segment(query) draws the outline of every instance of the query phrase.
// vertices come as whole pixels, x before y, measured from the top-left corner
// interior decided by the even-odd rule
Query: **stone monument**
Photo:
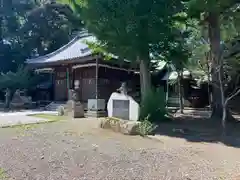
[[[5,94],[5,108],[9,108],[10,104],[10,100],[11,94],[10,89],[7,88]]]
[[[25,95],[24,91],[20,91],[19,89],[17,90],[16,90],[12,98],[11,105],[12,108],[31,108],[32,104],[33,106],[32,99],[32,98]]]
[[[127,95],[127,88],[126,83],[122,83],[121,87],[117,90],[121,92],[119,93],[115,92],[111,95],[107,105],[108,115],[108,117],[113,117],[125,120],[129,120],[136,121],[139,119],[139,115],[140,109],[139,105],[131,96]]]
[[[12,100],[10,104],[10,108],[13,109],[20,109],[24,108],[24,103],[21,98],[20,95],[20,90],[16,90],[14,94],[13,95]]]
[[[77,93],[73,90],[70,90],[69,95],[69,99],[66,106],[66,114],[71,117],[74,118],[80,118],[84,117],[84,110],[83,106],[79,100],[78,99]]]

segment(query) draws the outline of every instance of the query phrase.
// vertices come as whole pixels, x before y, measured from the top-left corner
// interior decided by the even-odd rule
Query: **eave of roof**
[[[92,51],[91,50],[86,43],[86,41],[91,42],[95,42],[96,40],[97,39],[93,36],[86,35],[84,36],[77,36],[67,44],[55,51],[49,54],[35,58],[31,59],[27,59],[26,63],[29,64],[49,64],[62,63],[65,61],[75,60],[77,59],[80,61],[86,57],[88,57],[92,55]]]

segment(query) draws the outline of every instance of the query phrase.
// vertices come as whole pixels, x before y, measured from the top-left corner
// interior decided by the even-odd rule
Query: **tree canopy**
[[[67,5],[58,4],[54,1],[47,0],[43,1],[39,0],[20,1],[14,0],[3,0],[0,9],[1,16],[0,23],[0,44],[1,48],[0,55],[0,59],[1,63],[0,72],[16,71],[19,65],[24,63],[25,59],[35,55],[43,55],[57,49],[70,40],[73,31],[81,30],[82,27],[81,22],[79,19]]]
[[[96,36],[101,43],[103,47],[107,49],[107,51],[118,56],[140,64],[140,68],[142,80],[142,90],[145,91],[151,86],[149,72],[150,60],[152,56],[159,57],[160,54],[164,54],[163,51],[167,52],[167,46],[176,39],[173,39],[178,32],[174,25],[179,13],[184,10],[184,4],[180,1],[171,0],[167,1],[151,1],[137,0],[129,1],[125,0],[121,1],[103,0],[100,1],[96,0],[67,0],[81,16],[87,29]]]

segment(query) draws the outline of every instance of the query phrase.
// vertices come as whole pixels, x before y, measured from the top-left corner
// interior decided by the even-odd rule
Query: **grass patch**
[[[19,129],[23,131],[29,130],[35,128],[36,126],[36,125],[40,124],[44,124],[56,122],[62,120],[66,120],[67,117],[54,115],[48,114],[36,114],[32,115],[28,115],[28,116],[40,118],[48,120],[49,121],[43,121],[31,123],[27,123],[25,124],[19,123],[15,125],[10,125],[4,126],[1,128],[14,128]]]
[[[0,180],[7,180],[8,178],[8,177],[5,170],[2,168],[0,168]]]
[[[64,120],[67,118],[63,116],[54,115],[50,114],[33,114],[35,115],[30,115],[28,116],[35,117],[49,120],[49,122],[53,122],[57,121]]]

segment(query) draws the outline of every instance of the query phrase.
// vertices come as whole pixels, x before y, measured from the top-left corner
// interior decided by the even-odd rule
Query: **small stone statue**
[[[17,89],[14,94],[15,95],[19,97],[20,95],[20,91],[21,90]]]
[[[127,94],[127,87],[126,82],[124,82],[120,85],[122,86],[118,89],[116,90],[118,91],[122,94],[128,95]]]
[[[10,89],[7,88],[5,92],[5,108],[9,108],[10,104],[10,98],[11,94]]]
[[[78,96],[76,91],[71,89],[69,92],[69,100],[74,101],[74,102],[78,101]]]
[[[73,90],[72,95],[72,100],[76,102],[77,100],[78,102],[78,96],[77,92]]]

